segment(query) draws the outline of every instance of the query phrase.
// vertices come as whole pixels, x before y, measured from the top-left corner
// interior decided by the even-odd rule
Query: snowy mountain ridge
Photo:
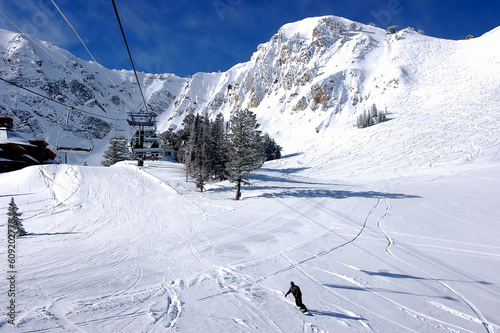
[[[437,116],[444,123],[455,123],[461,109],[467,109],[471,114],[479,112],[479,117],[495,117],[498,101],[499,62],[497,57],[500,32],[498,28],[475,40],[451,41],[421,35],[408,28],[390,36],[385,30],[334,16],[326,16],[306,19],[284,25],[267,43],[261,44],[248,62],[236,65],[224,73],[198,73],[185,79],[171,74],[139,74],[148,104],[160,115],[160,130],[179,127],[187,113],[204,113],[210,116],[222,111],[226,119],[238,108],[250,108],[256,113],[263,130],[271,134],[287,153],[306,151],[309,145],[334,140],[338,142],[349,137],[360,139],[366,134],[352,129],[357,116],[374,104],[381,110],[388,110],[391,121],[378,128],[381,133],[399,131],[417,118],[431,120]],[[132,72],[105,69],[106,76],[95,63],[84,61],[49,43],[33,40],[18,34],[2,31],[0,73],[2,77],[63,102],[107,118],[90,117],[74,112],[70,126],[97,139],[97,152],[107,145],[106,137],[115,125],[113,119],[120,119],[116,126],[126,129],[125,113],[144,109]],[[4,87],[0,101],[1,112],[14,117],[19,130],[45,139],[54,144],[56,134],[63,124],[66,110],[61,106],[3,83]],[[496,138],[485,139],[483,150],[496,142]],[[446,118],[440,113],[443,108],[452,111]],[[97,165],[100,156],[92,158]],[[449,105],[452,100],[458,101],[456,105]],[[496,126],[488,131],[499,131]],[[465,122],[461,128],[470,128]]]

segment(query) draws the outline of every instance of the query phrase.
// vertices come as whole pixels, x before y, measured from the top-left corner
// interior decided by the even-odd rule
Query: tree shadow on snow
[[[279,168],[281,169],[265,168],[264,167],[259,170],[270,172],[274,172],[282,174],[291,174],[299,172],[310,169],[309,167],[293,168]]]
[[[0,198],[7,197],[14,197],[21,196],[32,195],[36,193],[20,193],[18,194],[12,194],[0,195]]]
[[[440,281],[451,281],[465,283],[474,283],[486,285],[492,285],[492,283],[485,281],[471,281],[452,279],[427,278],[410,275],[405,274],[393,273],[383,270],[377,272],[364,270],[360,270],[363,272],[369,275],[374,276],[379,276],[398,279],[413,279],[417,280]]]
[[[350,320],[357,320],[366,321],[366,319],[361,317],[356,317],[347,315],[340,313],[333,312],[320,310],[314,310],[308,309],[308,312],[313,315],[318,315],[334,317],[336,318]]]
[[[253,175],[249,178],[251,185],[242,185],[242,191],[261,191],[281,189],[290,191],[301,188],[300,185],[311,186],[320,185],[318,186],[333,185],[337,184],[330,184],[310,182],[303,181],[270,176],[264,175],[259,175],[257,176]],[[228,186],[223,186],[215,188],[209,189],[206,191],[217,192],[223,192],[234,191],[236,185],[232,184]],[[289,183],[291,186],[274,186],[270,184],[268,185],[257,185],[260,184],[265,184],[269,182],[274,182]],[[303,187],[304,189],[307,187]]]
[[[296,152],[298,153],[293,153],[282,156],[281,156],[280,160],[281,160],[293,157],[299,156],[305,154],[302,152]]]
[[[260,180],[264,182],[267,181],[272,181],[276,182],[280,181],[290,183],[292,186],[278,186],[246,185],[242,187],[242,192],[251,193],[252,191],[265,192],[258,195],[251,195],[251,197],[270,198],[330,198],[335,199],[358,198],[377,198],[400,199],[412,199],[421,198],[420,196],[400,193],[392,193],[373,191],[358,191],[342,190],[316,189],[294,186],[293,183],[297,184],[314,185],[326,185],[321,183],[304,182],[275,177],[262,176]],[[235,186],[225,186],[207,190],[213,192],[229,192],[234,191]],[[331,186],[335,186],[335,184],[327,184]]]
[[[308,198],[328,198],[341,199],[357,197],[362,198],[380,198],[399,199],[403,199],[420,198],[420,196],[397,193],[388,193],[373,191],[360,191],[360,192],[341,190],[334,190],[312,189],[298,189],[294,190],[288,190],[280,192],[270,193],[264,193],[260,195],[260,197],[271,198],[283,198],[287,197]]]
[[[323,284],[326,286],[331,288],[349,290],[355,291],[372,292],[382,292],[398,294],[413,296],[419,296],[419,297],[423,296],[431,298],[436,298],[454,301],[456,301],[456,299],[452,297],[448,296],[425,295],[420,294],[416,294],[403,291],[393,290],[381,288],[374,288],[364,287],[366,288],[358,287],[341,285],[327,284]]]
[[[405,274],[391,273],[387,271],[383,270],[378,272],[364,270],[360,270],[363,272],[369,275],[374,276],[380,276],[392,278],[403,279],[410,279],[423,280],[427,280],[427,278],[426,278],[415,276]]]
[[[329,184],[314,182],[297,180],[295,179],[291,179],[284,177],[271,176],[267,175],[260,174],[258,175],[251,175],[249,178],[250,182],[276,182],[285,183],[296,184],[317,185],[323,185],[321,186],[330,185],[336,185],[329,183]],[[272,186],[268,186],[266,187],[273,188],[273,186]],[[252,188],[251,184],[248,188]]]
[[[56,232],[52,233],[29,233],[22,237],[25,238],[40,236],[47,236],[64,235],[68,235],[81,234],[81,232]]]

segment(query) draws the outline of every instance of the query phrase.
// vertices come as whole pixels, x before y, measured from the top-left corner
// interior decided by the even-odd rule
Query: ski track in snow
[[[386,209],[385,214],[381,217],[377,223],[377,226],[387,239],[388,243],[387,247],[385,249],[386,253],[393,258],[398,260],[404,264],[416,269],[438,282],[452,293],[455,295],[471,309],[475,316],[475,317],[464,315],[460,316],[470,320],[475,321],[483,325],[486,332],[491,333],[491,323],[488,322],[483,315],[475,305],[469,300],[464,296],[455,290],[446,283],[423,269],[411,264],[397,256],[393,254],[390,250],[391,247],[394,246],[394,241],[389,235],[382,227],[382,220],[389,214],[390,210],[390,206],[387,201],[387,197],[384,201],[385,201]],[[455,314],[461,314],[461,312],[457,311],[448,311]],[[450,309],[443,306],[437,306],[443,308],[447,311]],[[431,303],[432,304],[437,305],[437,303]]]
[[[320,285],[321,283],[303,269],[302,270],[301,265],[309,261],[320,257],[355,242],[363,233],[366,229],[368,221],[373,212],[380,206],[382,202],[385,202],[386,206],[385,214],[378,220],[377,225],[379,229],[383,232],[389,243],[385,249],[386,253],[392,257],[406,264],[407,263],[393,255],[390,251],[390,247],[393,245],[393,241],[385,231],[381,228],[381,222],[384,217],[389,214],[390,207],[387,203],[387,198],[379,198],[376,204],[371,208],[366,217],[363,225],[358,234],[352,239],[338,246],[298,262],[294,262],[283,253],[280,254],[292,265],[282,270],[272,274],[273,275],[291,269],[297,269],[304,275],[313,280],[315,284]],[[417,317],[439,323],[441,325],[449,326],[458,329],[467,331],[463,327],[459,327],[450,323],[442,321],[436,318],[431,317],[407,307],[402,304],[396,302],[391,299],[376,292],[372,292],[376,295],[383,298],[400,307],[402,310],[407,311]],[[336,273],[328,272],[349,282],[359,287],[364,287],[363,285],[358,283],[353,279]],[[411,328],[402,326],[400,323],[392,322],[407,331],[413,331]],[[372,331],[369,325],[360,320],[361,324],[369,330]],[[344,299],[355,306],[359,306],[359,305],[347,299]],[[350,312],[345,315],[360,317]],[[325,288],[325,291],[330,292],[329,288]],[[465,302],[470,308],[471,305],[465,301]],[[382,319],[391,321],[387,318]],[[335,293],[338,298],[339,294]],[[378,316],[375,312],[374,314]]]
[[[287,267],[275,272],[265,278],[276,275],[297,267],[297,266],[307,262],[314,259],[321,257],[350,244],[356,241],[362,234],[366,228],[367,223],[368,219],[371,214],[376,208],[380,203],[380,199],[375,206],[374,205],[366,217],[362,226],[358,233],[353,238],[348,241],[330,249],[321,252],[313,256],[311,256],[299,262],[293,264]],[[317,239],[313,239],[306,242],[301,243],[293,247],[286,250],[287,251],[298,249],[302,247],[307,243],[315,241]],[[328,233],[331,233],[332,231],[320,224],[320,226],[326,229]],[[289,208],[293,210],[293,207],[287,206]],[[306,214],[298,213],[302,216]],[[284,256],[283,252],[280,254]],[[312,207],[315,207],[314,203]],[[286,259],[290,262],[288,258]],[[313,221],[311,222],[318,223]]]
[[[19,196],[21,206],[34,207],[25,226],[40,230],[24,240],[27,252],[18,260],[27,264],[22,270],[28,279],[21,289],[23,294],[30,295],[29,305],[19,314],[19,326],[28,331],[92,331],[98,328],[108,331],[221,331],[326,332],[347,330],[360,332],[399,331],[412,332],[427,331],[496,332],[499,326],[480,302],[470,298],[466,287],[485,292],[500,293],[493,284],[473,284],[474,278],[423,256],[433,254],[432,249],[445,248],[486,260],[498,260],[498,246],[450,238],[443,234],[432,237],[394,229],[395,207],[415,199],[379,191],[366,191],[366,187],[299,178],[287,173],[280,181],[275,171],[265,171],[272,181],[258,180],[243,192],[243,199],[238,202],[231,199],[233,187],[221,184],[201,194],[193,191],[190,184],[179,180],[182,175],[178,165],[156,162],[153,167],[138,169],[126,163],[112,168],[53,166],[36,168],[41,186],[30,185],[48,198],[42,200]],[[289,279],[298,280],[311,316],[302,315],[290,300],[282,297]],[[69,255],[64,255],[50,243],[42,243],[44,238],[50,238]],[[465,282],[458,284],[448,281],[448,275]],[[47,218],[49,212],[60,218],[53,221]],[[430,262],[432,271],[420,264]],[[31,252],[42,245],[44,251]],[[155,199],[151,193],[163,193]],[[269,196],[263,189],[269,188]]]

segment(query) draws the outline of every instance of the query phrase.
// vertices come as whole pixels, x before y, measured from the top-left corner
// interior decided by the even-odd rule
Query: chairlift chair
[[[73,135],[68,126],[70,108],[68,108],[66,119],[66,123],[63,127],[58,133],[56,144],[56,149],[59,154],[64,152],[65,156],[65,163],[67,163],[67,154],[83,154],[90,155],[92,151],[94,146],[92,138],[84,138]]]
[[[82,154],[90,154],[92,151],[94,146],[93,144],[93,140],[74,136],[67,131],[63,129],[59,131],[56,144],[56,149],[59,153]]]
[[[130,112],[127,120],[129,125],[133,128],[133,132],[129,141],[129,149],[136,158],[144,160],[157,159],[163,158],[165,154],[165,150],[161,143],[160,137],[156,130],[156,113],[152,112]]]
[[[115,119],[114,125],[113,129],[112,129],[109,137],[112,139],[116,139],[123,138],[127,139],[129,136],[128,132],[124,130],[117,127],[117,121],[120,120],[126,120],[124,119]]]

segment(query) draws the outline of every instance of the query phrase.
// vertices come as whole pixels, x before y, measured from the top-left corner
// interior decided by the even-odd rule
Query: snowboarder
[[[289,283],[291,285],[289,290],[288,291],[285,295],[286,298],[291,292],[293,296],[294,296],[296,305],[300,308],[303,313],[307,312],[307,308],[306,307],[302,302],[302,294],[300,289],[299,286],[295,285],[293,281]]]

